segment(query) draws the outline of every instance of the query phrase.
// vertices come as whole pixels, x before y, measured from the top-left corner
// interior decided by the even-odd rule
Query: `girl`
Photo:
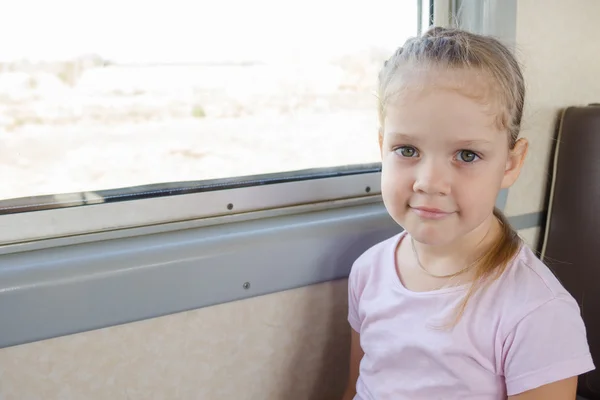
[[[380,143],[382,159],[382,196],[389,214],[405,231],[369,249],[354,263],[349,280],[349,320],[352,330],[350,378],[344,400],[518,399],[575,400],[577,376],[594,368],[578,304],[510,227],[504,216],[494,206],[499,190],[511,186],[518,177],[529,144],[518,136],[524,101],[524,80],[517,62],[509,50],[495,39],[454,29],[435,28],[418,38],[411,39],[386,62],[381,72],[379,89]]]

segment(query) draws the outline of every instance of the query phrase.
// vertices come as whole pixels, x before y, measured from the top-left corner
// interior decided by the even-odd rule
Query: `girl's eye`
[[[472,163],[473,162],[479,158],[478,155],[471,151],[467,150],[460,150],[457,155],[457,159],[462,162],[468,163]]]
[[[407,146],[403,146],[396,149],[396,153],[399,153],[402,157],[406,157],[409,158],[417,156],[418,154],[417,150],[413,147]]]

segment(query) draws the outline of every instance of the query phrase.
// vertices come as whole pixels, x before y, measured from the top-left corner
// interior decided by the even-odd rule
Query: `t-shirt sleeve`
[[[566,297],[552,299],[534,310],[521,320],[508,335],[504,343],[503,352],[504,373],[508,395],[515,395],[554,382],[582,374],[595,368],[590,354],[585,327],[577,303],[571,298]]]
[[[356,332],[360,332],[360,328],[361,324],[360,319],[358,313],[358,292],[357,288],[358,282],[358,267],[356,263],[353,266],[349,276],[348,283],[348,320],[350,325]]]

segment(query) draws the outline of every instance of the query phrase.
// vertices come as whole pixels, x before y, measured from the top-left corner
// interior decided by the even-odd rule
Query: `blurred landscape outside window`
[[[375,0],[359,2],[303,0],[295,2],[271,0],[167,1],[112,0],[94,1],[68,0],[14,0],[1,3],[0,11],[0,199],[118,188],[158,183],[211,179],[375,162],[379,161],[375,88],[377,74],[384,60],[409,37],[417,34],[417,0]]]

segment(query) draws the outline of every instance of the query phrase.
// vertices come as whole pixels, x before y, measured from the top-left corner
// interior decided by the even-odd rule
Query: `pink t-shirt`
[[[361,361],[356,400],[401,400],[468,399],[497,400],[594,369],[578,304],[543,263],[525,246],[499,279],[471,299],[463,317],[453,329],[445,330],[438,328],[450,320],[466,291],[465,286],[426,292],[414,292],[405,288],[397,275],[395,267],[395,250],[405,232],[372,247],[357,259],[352,268],[349,280],[349,323],[359,334],[365,355]]]

